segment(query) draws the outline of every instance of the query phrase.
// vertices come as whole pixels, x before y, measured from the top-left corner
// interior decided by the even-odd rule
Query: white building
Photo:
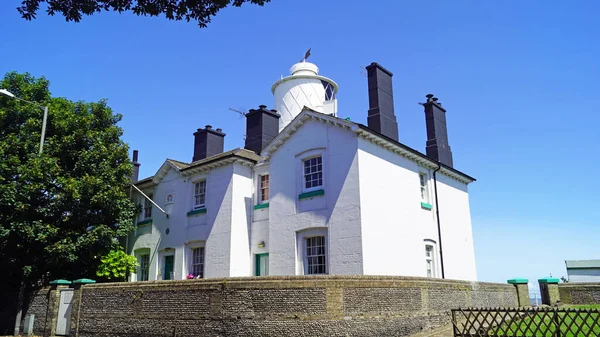
[[[337,117],[336,84],[330,79],[320,76],[316,65],[303,61],[291,67],[292,75],[278,81],[272,86],[277,111],[262,106],[247,113],[246,148],[223,152],[224,132],[209,126],[194,133],[194,155],[191,164],[167,159],[154,176],[138,181],[134,172],[135,187],[151,198],[155,205],[134,189],[134,197],[142,207],[137,229],[128,242],[128,248],[138,259],[141,266],[131,280],[183,279],[190,275],[205,277],[324,274],[389,275],[443,277],[451,279],[476,280],[476,273],[467,185],[475,180],[454,168],[446,131],[445,110],[433,95],[427,95],[427,102],[423,103],[427,122],[427,155],[398,143],[398,131],[393,108],[391,73],[376,63],[368,66],[370,108],[367,126]],[[134,161],[138,173],[137,154],[135,150]]]
[[[600,282],[600,260],[566,260],[565,263],[569,282]]]

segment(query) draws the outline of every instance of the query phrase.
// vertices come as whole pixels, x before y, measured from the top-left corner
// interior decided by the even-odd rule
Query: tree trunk
[[[24,279],[24,273],[21,280],[21,282],[18,296],[17,307],[17,312],[15,322],[14,332],[14,336],[19,336],[20,334],[20,328],[22,313],[23,301],[25,284]]]

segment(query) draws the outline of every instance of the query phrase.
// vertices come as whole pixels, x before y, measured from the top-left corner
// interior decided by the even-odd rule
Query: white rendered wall
[[[592,269],[567,269],[568,277],[568,282],[600,282],[600,269],[596,268]]]
[[[297,232],[313,228],[327,228],[329,274],[362,274],[362,249],[361,244],[357,150],[357,138],[355,134],[334,126],[312,121],[308,121],[297,130],[270,158],[270,170],[271,191],[269,211],[269,240],[267,244],[269,255],[269,267],[271,275],[293,275],[299,273],[296,240]],[[298,200],[298,196],[302,191],[302,158],[304,154],[317,152],[322,150],[324,174],[323,181],[325,194],[312,199]]]
[[[359,164],[361,197],[360,201],[361,209],[364,271],[364,275],[385,275],[426,276],[425,247],[424,239],[428,238],[437,240],[432,211],[421,208],[420,185],[419,175],[420,165],[361,138],[357,141],[359,145]]]
[[[442,174],[437,174],[437,181],[439,208],[441,226],[445,273],[446,279],[466,280],[477,281],[473,239],[470,210],[468,191],[467,185]]]
[[[230,238],[231,236],[230,255],[230,269],[229,276],[233,277],[238,276],[251,276],[251,265],[249,239],[251,224],[251,216],[253,209],[253,190],[252,185],[253,181],[252,177],[253,173],[250,167],[241,165],[237,163],[233,165],[232,197],[231,228]]]

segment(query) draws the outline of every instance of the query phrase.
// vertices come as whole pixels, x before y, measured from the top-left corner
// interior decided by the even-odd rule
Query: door
[[[175,277],[173,277],[174,261],[174,257],[175,256],[171,255],[169,256],[165,256],[164,259],[164,266],[163,279],[166,280],[171,280]]]
[[[69,334],[71,313],[73,294],[73,289],[64,289],[60,291],[60,297],[58,314],[56,326],[56,335],[66,336]]]
[[[264,253],[262,254],[256,254],[256,276],[265,276],[269,275],[268,268],[269,270],[269,255],[268,253]]]

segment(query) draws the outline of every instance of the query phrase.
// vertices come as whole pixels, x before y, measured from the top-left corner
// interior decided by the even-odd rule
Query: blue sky
[[[339,84],[339,115],[365,124],[368,106],[367,81],[360,69],[375,60],[394,73],[395,106],[401,142],[424,152],[426,136],[424,114],[419,104],[427,93],[434,93],[447,109],[449,136],[456,168],[479,179],[469,187],[479,280],[501,282],[513,277],[525,277],[531,280],[550,275],[565,276],[564,260],[599,258],[600,223],[597,219],[599,181],[597,172],[600,116],[595,98],[600,91],[600,76],[597,14],[600,4],[593,1],[568,2],[522,1],[362,1],[274,0],[264,7],[250,6],[223,9],[208,27],[200,30],[194,23],[174,22],[161,18],[136,17],[130,14],[105,13],[85,18],[81,23],[67,23],[61,16],[49,17],[41,12],[33,23],[21,19],[15,9],[20,0],[0,2],[0,74],[13,70],[50,78],[52,94],[76,100],[96,101],[106,97],[114,111],[124,114],[125,141],[140,152],[141,176],[152,176],[166,158],[191,161],[194,130],[207,124],[225,129],[227,149],[243,146],[244,119],[227,108],[246,110],[262,104],[274,107],[270,86],[312,47],[311,61]]]

